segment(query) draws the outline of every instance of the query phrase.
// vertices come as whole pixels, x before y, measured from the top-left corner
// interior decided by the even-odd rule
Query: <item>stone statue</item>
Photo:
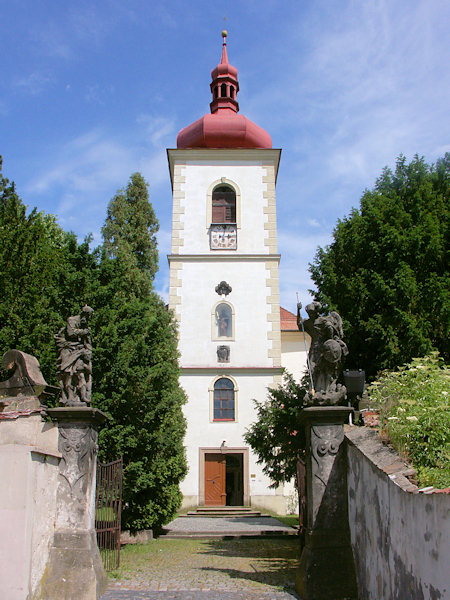
[[[349,353],[343,338],[342,320],[339,314],[333,310],[326,316],[321,316],[322,306],[319,302],[314,301],[306,306],[307,319],[302,319],[300,312],[301,304],[297,304],[297,323],[300,330],[301,326],[311,336],[311,344],[308,356],[311,381],[309,390],[305,397],[306,405],[322,406],[327,405],[338,405],[345,399],[346,389],[344,385],[337,383],[338,376],[344,357]]]
[[[62,406],[89,406],[91,401],[92,373],[92,367],[91,363],[92,349],[89,324],[89,320],[94,310],[86,305],[81,309],[81,314],[69,317],[65,326],[54,336],[59,353],[57,364],[57,368],[60,387],[62,393],[61,402]]]

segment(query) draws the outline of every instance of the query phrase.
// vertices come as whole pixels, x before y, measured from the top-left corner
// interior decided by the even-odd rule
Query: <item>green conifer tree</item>
[[[124,461],[123,509],[123,527],[135,530],[159,527],[170,520],[179,506],[181,498],[178,484],[187,471],[183,443],[185,423],[181,408],[186,399],[178,383],[177,337],[175,321],[161,299],[152,289],[152,281],[157,268],[158,256],[155,235],[158,229],[158,223],[149,201],[147,185],[140,174],[133,174],[126,189],[117,193],[109,204],[106,222],[103,229],[104,243],[99,260],[99,279],[91,304],[96,310],[92,324],[94,332],[94,399],[96,405],[110,415],[111,419],[102,430],[99,437],[100,459],[111,460],[123,454]]]
[[[2,162],[0,156],[0,285],[1,289],[0,308],[0,357],[9,348],[16,348],[36,356],[40,363],[42,371],[48,383],[55,383],[56,348],[53,342],[53,335],[62,325],[71,312],[79,310],[79,303],[84,297],[95,267],[95,262],[89,251],[89,239],[79,246],[74,234],[64,232],[58,225],[54,216],[33,210],[27,214],[27,208],[17,194],[14,184],[2,176]]]
[[[349,350],[347,366],[365,369],[367,377],[372,378],[380,369],[393,368],[437,349],[448,361],[449,357],[448,337],[450,326],[450,278],[448,267],[450,200],[450,153],[432,166],[417,156],[408,164],[403,156],[399,156],[394,173],[386,167],[373,190],[364,192],[359,209],[353,209],[349,216],[339,221],[333,233],[333,241],[327,248],[319,248],[310,270],[317,289],[313,296],[331,309],[338,311],[344,320],[344,329]]]

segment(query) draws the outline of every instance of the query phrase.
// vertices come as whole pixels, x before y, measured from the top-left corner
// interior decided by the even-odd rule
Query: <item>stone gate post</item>
[[[47,414],[58,423],[59,437],[59,447],[62,457],[60,463],[57,490],[57,509],[55,531],[47,565],[36,599],[55,600],[94,600],[100,596],[106,587],[106,576],[97,545],[95,527],[95,496],[97,444],[97,425],[106,420],[107,416],[100,410],[86,406],[73,406],[48,409]]]
[[[296,590],[304,600],[348,600],[357,598],[356,578],[349,531],[347,498],[346,457],[344,442],[344,423],[347,419],[351,409],[339,406],[319,406],[307,408],[302,411],[302,423],[306,429],[306,538],[296,577]]]

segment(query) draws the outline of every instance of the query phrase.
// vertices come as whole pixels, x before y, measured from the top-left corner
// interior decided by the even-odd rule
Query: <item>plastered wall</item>
[[[348,495],[350,528],[360,600],[442,600],[450,598],[450,495],[446,493],[422,493],[404,477],[411,469],[403,463],[398,455],[384,446],[378,438],[376,432],[363,428],[353,427],[347,431],[348,451]]]
[[[58,439],[57,426],[43,422],[39,414],[36,414],[0,422],[0,598],[7,600],[28,600],[41,578],[49,555],[49,543],[53,537],[56,514],[56,492],[60,454],[57,449]]]

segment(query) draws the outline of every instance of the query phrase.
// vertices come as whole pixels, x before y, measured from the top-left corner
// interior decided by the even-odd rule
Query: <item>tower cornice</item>
[[[173,187],[174,163],[180,164],[190,161],[212,162],[223,161],[241,161],[248,162],[255,161],[255,163],[273,165],[275,169],[275,181],[276,183],[281,153],[281,149],[246,148],[172,148],[167,150],[172,189]]]
[[[213,254],[171,254],[167,255],[168,262],[176,261],[183,262],[204,262],[225,261],[232,262],[236,261],[243,262],[260,262],[273,261],[279,263],[281,258],[281,254],[233,254],[221,252],[216,252]]]

